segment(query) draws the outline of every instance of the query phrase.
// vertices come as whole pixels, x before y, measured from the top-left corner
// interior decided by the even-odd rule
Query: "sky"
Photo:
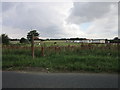
[[[8,34],[7,35],[11,38],[16,38],[21,39],[19,38],[25,37],[26,39],[27,33],[31,30],[36,29],[40,35],[39,39],[40,38],[77,38],[75,37],[83,38],[87,38],[96,39],[100,38],[105,39],[111,39],[117,36],[118,36],[118,3],[116,2],[2,2],[2,5],[0,2],[0,6],[2,6],[2,10],[0,10],[0,13],[2,13],[2,15],[0,15],[0,18],[2,18],[2,21],[0,21],[0,25],[2,25],[2,33]]]

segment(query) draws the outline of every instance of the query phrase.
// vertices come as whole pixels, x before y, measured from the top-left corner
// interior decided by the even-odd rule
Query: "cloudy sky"
[[[116,36],[118,36],[118,3],[116,2],[66,2],[68,3],[62,2],[15,2],[3,2],[2,5],[2,10],[0,10],[1,13],[2,11],[2,23],[0,20],[0,24],[2,24],[2,33],[6,33],[10,38],[17,38],[26,37],[27,34],[30,30],[35,29],[40,33],[40,38],[69,38],[73,37],[86,38],[105,38],[103,39],[109,38],[107,39],[113,38]]]

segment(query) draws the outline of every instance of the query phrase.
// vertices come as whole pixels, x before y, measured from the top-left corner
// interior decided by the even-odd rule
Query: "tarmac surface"
[[[116,74],[104,74],[88,73],[34,73],[36,72],[31,73],[27,72],[23,72],[3,71],[2,74],[2,88],[118,88],[118,75]]]

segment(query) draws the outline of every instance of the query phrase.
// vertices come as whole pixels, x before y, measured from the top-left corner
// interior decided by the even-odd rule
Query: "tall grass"
[[[19,67],[19,69],[23,69],[25,67],[33,67],[48,68],[52,71],[56,70],[61,71],[83,71],[102,72],[116,72],[119,70],[118,67],[118,47],[115,45],[106,46],[105,44],[86,44],[82,45],[77,45],[79,46],[73,45],[64,46],[60,45],[61,46],[56,45],[48,46],[44,46],[44,56],[41,55],[42,51],[41,52],[41,47],[36,47],[35,50],[35,59],[32,59],[30,47],[23,48],[22,46],[16,47],[18,48],[12,47],[13,48],[7,47],[3,47],[2,54],[3,54],[2,59],[3,69],[5,69],[5,70],[10,68],[15,69]]]

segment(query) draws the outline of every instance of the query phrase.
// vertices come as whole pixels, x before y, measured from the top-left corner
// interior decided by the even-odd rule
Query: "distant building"
[[[91,43],[93,41],[90,39],[86,39],[84,40],[74,40],[74,42],[79,43]]]
[[[70,42],[73,43],[71,42],[78,43],[106,43],[106,40],[104,39],[87,39],[83,40],[68,40],[65,42]]]
[[[94,39],[93,38],[92,43],[106,43],[106,40],[104,39]]]

